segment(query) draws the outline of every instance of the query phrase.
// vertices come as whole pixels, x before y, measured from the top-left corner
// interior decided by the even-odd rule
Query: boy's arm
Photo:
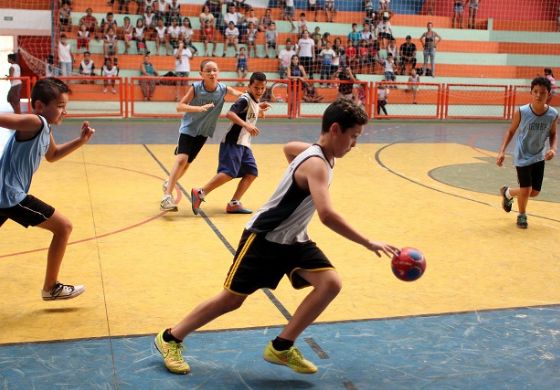
[[[49,148],[45,156],[46,160],[50,162],[54,162],[66,156],[88,142],[94,134],[95,130],[89,126],[89,122],[84,121],[82,127],[80,137],[68,142],[61,145],[56,145],[52,132],[50,136],[50,143]]]
[[[244,93],[236,89],[229,86],[227,86],[227,93],[234,95],[236,97],[238,97],[242,95]]]
[[[546,152],[545,156],[545,160],[550,160],[555,156],[557,149],[557,122],[558,118],[556,118],[553,123],[551,127],[549,138],[550,149]]]
[[[235,112],[231,110],[227,112],[226,117],[229,120],[247,130],[251,136],[257,136],[260,132],[258,128],[253,124],[247,122],[241,119]]]
[[[519,109],[517,109],[514,114],[510,127],[506,133],[501,147],[498,154],[496,162],[498,166],[502,166],[505,158],[505,152],[507,147],[509,143],[512,139],[520,123],[521,115]]]
[[[289,163],[298,155],[305,150],[311,146],[311,144],[309,143],[301,142],[297,141],[293,141],[286,144],[283,148],[284,154],[286,158]]]
[[[0,116],[0,127],[2,127],[16,131],[22,133],[25,139],[30,138],[35,134],[41,129],[42,123],[38,116],[33,114],[5,114]]]
[[[196,106],[190,105],[190,103],[194,97],[194,87],[190,86],[187,92],[179,102],[176,107],[176,112],[203,112],[213,108],[215,104],[209,103],[205,105],[200,106]]]
[[[310,158],[303,162],[295,173],[295,181],[301,186],[307,184],[319,217],[322,223],[329,228],[340,235],[367,248],[372,251],[379,257],[383,254],[390,258],[398,252],[397,248],[391,245],[381,242],[375,242],[371,241],[346,222],[344,218],[337,212],[334,209],[330,198],[328,182],[328,172],[323,160],[318,158]]]

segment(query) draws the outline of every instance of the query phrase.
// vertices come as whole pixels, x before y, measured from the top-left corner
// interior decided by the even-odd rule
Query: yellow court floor
[[[202,207],[207,217],[192,215],[188,195],[191,187],[203,185],[216,171],[218,144],[207,144],[180,183],[187,192],[181,196],[179,213],[160,213],[161,184],[174,160],[172,145],[88,145],[56,164],[44,163],[37,173],[30,192],[55,207],[72,220],[74,228],[60,275],[62,282],[86,284],[87,290],[81,298],[66,302],[43,303],[39,297],[50,234],[40,229],[25,229],[10,221],[2,227],[0,245],[0,282],[9,298],[0,300],[0,343],[10,343],[156,333],[165,324],[171,325],[202,300],[218,292],[233,258],[227,244],[235,248],[248,216],[225,214],[225,206],[236,186],[231,182],[211,193]],[[501,208],[497,190],[504,180],[515,180],[512,168],[501,169],[486,161],[493,152],[459,143],[387,143],[383,144],[359,144],[349,155],[337,161],[331,192],[335,207],[354,225],[374,239],[421,249],[429,263],[424,277],[413,283],[400,282],[392,274],[388,258],[377,258],[367,250],[336,235],[315,219],[309,228],[312,237],[331,259],[343,278],[343,291],[318,321],[341,321],[555,304],[560,304],[557,261],[560,250],[560,194],[548,194],[549,200],[529,201],[529,230],[515,228],[515,213],[505,214]],[[287,318],[262,291],[255,293],[244,307],[213,322],[203,329],[235,329],[285,324]],[[255,209],[269,197],[286,166],[280,144],[253,145],[261,174],[243,199],[245,206]],[[273,294],[291,314],[308,290],[294,291],[285,279]],[[478,186],[479,179],[491,184]]]

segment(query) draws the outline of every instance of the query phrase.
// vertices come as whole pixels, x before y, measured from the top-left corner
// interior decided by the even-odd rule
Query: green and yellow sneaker
[[[300,351],[293,345],[289,350],[283,351],[279,351],[275,350],[271,340],[268,344],[264,351],[263,356],[264,360],[274,364],[283,365],[287,366],[297,373],[308,374],[316,373],[318,369],[313,363],[305,359]]]
[[[154,342],[155,346],[162,356],[166,367],[170,372],[178,374],[188,374],[190,371],[190,367],[187,362],[185,362],[181,352],[183,347],[182,343],[177,343],[173,341],[168,342],[164,341],[163,336],[164,330],[155,336]]]

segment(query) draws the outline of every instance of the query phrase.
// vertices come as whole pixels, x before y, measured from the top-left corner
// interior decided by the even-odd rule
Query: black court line
[[[398,144],[407,143],[409,142],[394,142],[381,147],[375,154],[375,159],[379,166],[385,169],[392,174],[410,182],[425,188],[447,195],[483,205],[491,207],[494,207],[494,205],[489,203],[470,198],[465,196],[451,193],[428,185],[416,180],[410,178],[402,174],[395,171],[383,163],[382,159],[380,157],[381,152],[388,148]],[[532,217],[560,223],[560,220],[544,216],[528,213],[526,214]],[[433,179],[439,182],[439,180]]]
[[[235,248],[228,241],[218,228],[205,213],[203,210],[199,210],[199,214],[204,220],[231,254],[234,256],[236,252]],[[292,317],[291,313],[286,308],[275,296],[269,289],[261,289],[269,299],[285,318],[288,322]],[[163,164],[148,147],[146,144],[142,144],[145,149],[148,153],[156,162],[165,173],[169,176],[169,172]],[[191,203],[193,202],[190,195],[180,183],[175,184]]]

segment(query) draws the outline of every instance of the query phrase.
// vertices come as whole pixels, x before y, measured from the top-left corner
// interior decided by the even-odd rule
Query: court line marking
[[[380,156],[383,151],[388,148],[400,144],[404,144],[409,142],[399,142],[401,141],[387,144],[378,149],[375,154],[375,159],[379,166],[385,169],[392,174],[419,186],[441,193],[447,195],[469,201],[491,207],[497,208],[492,204],[467,197],[463,195],[456,194],[439,189],[420,182],[396,171],[392,169],[383,162]],[[530,213],[527,213],[529,216],[541,219],[560,223],[560,220],[548,217]],[[442,184],[449,186],[449,184],[443,183]],[[433,179],[435,180],[441,183],[439,180]]]

